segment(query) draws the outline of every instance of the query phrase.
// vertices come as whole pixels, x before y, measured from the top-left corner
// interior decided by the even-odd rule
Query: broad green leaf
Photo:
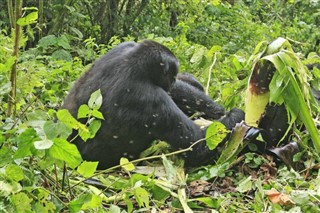
[[[79,119],[84,118],[88,118],[91,112],[91,111],[88,105],[84,104],[80,106],[78,110],[77,118]]]
[[[190,63],[200,64],[205,56],[207,52],[207,49],[204,47],[197,49],[197,51],[195,51],[191,59],[190,58]]]
[[[53,144],[53,141],[48,139],[46,139],[39,141],[35,141],[34,144],[35,148],[39,150],[49,149]]]
[[[14,181],[18,182],[24,179],[24,174],[22,170],[18,165],[14,164],[11,164],[7,166],[5,172],[6,172],[6,176],[10,179]]]
[[[100,129],[101,125],[101,121],[99,120],[93,120],[90,124],[88,128],[90,133],[90,137],[88,138],[94,138],[99,129]]]
[[[14,158],[17,159],[22,158],[27,156],[31,156],[31,155],[36,153],[36,150],[33,142],[40,139],[37,134],[35,130],[33,128],[29,128],[19,135],[18,140],[18,148],[14,155]]]
[[[54,46],[57,42],[57,37],[54,35],[50,35],[46,36],[40,39],[38,43],[39,46],[45,49],[49,47],[50,46]]]
[[[33,23],[37,23],[36,22],[38,18],[38,12],[36,11],[37,12],[32,12],[30,13],[26,16],[22,18],[20,18],[17,20],[17,24],[21,26],[24,26],[29,25]]]
[[[55,51],[52,54],[52,56],[54,59],[66,61],[72,61],[72,55],[70,54],[71,53],[63,49],[59,49]]]
[[[149,205],[149,193],[144,189],[140,187],[139,187],[134,190],[134,195],[135,199],[140,207],[147,207],[148,209]]]
[[[88,106],[92,109],[99,109],[101,107],[102,103],[102,98],[101,91],[99,88],[98,90],[92,93],[88,102]]]
[[[86,178],[91,177],[93,175],[97,168],[98,164],[98,162],[92,162],[84,161],[79,165],[81,166],[78,166],[77,170],[80,174]]]
[[[52,147],[50,148],[48,152],[51,157],[64,161],[73,169],[79,165],[81,163],[82,159],[80,154],[77,148],[74,144],[70,143],[67,141],[63,139],[55,138],[53,141],[54,143]]]
[[[35,203],[34,208],[33,210],[36,212],[42,212],[46,213],[55,212],[56,208],[60,208],[56,206],[53,202],[50,202],[51,198],[50,200],[51,195],[50,195],[49,191],[45,191],[44,189],[40,188],[37,189],[38,192],[36,196],[37,196],[37,198],[38,202]]]
[[[68,38],[64,35],[63,35],[57,39],[57,45],[61,47],[66,50],[72,49],[71,48],[71,47],[69,43]]]
[[[83,124],[79,122],[71,115],[69,111],[65,109],[62,109],[57,112],[57,116],[60,121],[69,127],[80,131],[84,134],[89,132],[88,128]]]
[[[47,138],[52,140],[53,139],[58,137],[60,138],[67,139],[68,137],[72,132],[72,128],[71,128],[67,126],[63,123],[59,121],[56,121],[56,122],[49,120],[51,121],[46,121],[43,128],[44,128],[44,132],[46,133]]]
[[[128,162],[130,161],[126,158],[121,157],[123,158],[120,159],[120,163],[121,167],[127,171],[133,171],[135,168],[134,164]]]
[[[89,194],[87,193],[80,196],[80,197],[71,201],[69,205],[69,208],[71,212],[79,212],[80,210],[84,210],[93,209],[101,205],[102,201],[102,198],[94,194]]]
[[[204,203],[209,207],[216,209],[219,209],[222,201],[224,201],[220,198],[208,197],[198,197],[200,198],[196,198],[194,199],[200,202]]]
[[[22,192],[17,193],[19,194],[15,194],[10,197],[10,199],[15,209],[15,211],[13,212],[19,213],[23,213],[28,212],[26,213],[32,212],[31,202],[34,200],[29,196],[26,194]]]
[[[224,125],[222,123],[215,121],[207,128],[206,133],[206,143],[210,150],[214,150],[223,140],[226,136],[228,132],[228,131]]]
[[[92,116],[93,116],[99,119],[104,120],[104,117],[102,113],[96,109],[93,109],[92,112]]]

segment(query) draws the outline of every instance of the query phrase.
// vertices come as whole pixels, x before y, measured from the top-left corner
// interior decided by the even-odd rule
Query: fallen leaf
[[[265,193],[268,197],[272,203],[277,204],[284,206],[291,205],[295,204],[290,198],[289,196],[283,193],[279,192],[275,189],[271,189]]]

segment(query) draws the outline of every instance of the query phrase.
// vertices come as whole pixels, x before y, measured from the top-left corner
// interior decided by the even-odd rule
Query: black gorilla
[[[140,43],[128,42],[123,43],[114,48],[95,62],[92,66],[75,84],[66,98],[63,107],[69,110],[72,115],[76,117],[79,106],[87,103],[91,94],[100,88],[103,98],[103,103],[100,109],[104,116],[101,127],[94,139],[89,139],[86,143],[78,136],[74,141],[82,155],[83,159],[91,161],[99,161],[98,169],[104,169],[119,164],[120,157],[125,157],[131,160],[137,158],[142,151],[148,147],[153,140],[158,139],[167,141],[173,149],[187,148],[194,142],[204,138],[205,133],[185,115],[167,93],[175,82],[179,67],[179,62],[170,50],[162,45],[150,40],[145,40]],[[193,151],[185,154],[186,165],[193,166],[207,163],[214,156],[214,152],[209,150],[204,142],[194,147]],[[220,119],[229,128],[244,119],[242,114],[229,119],[232,112]],[[216,104],[211,110],[217,109],[216,118],[223,114],[224,109]],[[205,101],[205,97],[195,89],[189,89],[191,94],[198,95]],[[76,135],[75,131],[72,136]]]

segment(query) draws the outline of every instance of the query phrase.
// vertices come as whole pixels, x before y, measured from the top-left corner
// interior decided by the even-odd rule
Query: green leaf
[[[200,198],[195,198],[195,200],[199,201],[206,204],[207,206],[212,208],[215,209],[219,209],[221,204],[222,200],[221,198],[207,197],[198,197]]]
[[[66,61],[72,61],[72,55],[70,54],[71,53],[63,49],[61,49],[54,51],[52,54],[52,56],[54,59]]]
[[[98,162],[89,162],[85,161],[83,162],[82,162],[80,166],[77,169],[77,170],[80,174],[86,178],[91,177],[93,175],[97,168],[98,164]]]
[[[79,165],[81,163],[82,159],[82,158],[76,146],[63,139],[55,138],[53,141],[54,143],[52,147],[50,148],[48,152],[51,157],[64,161],[73,169]]]
[[[130,161],[126,158],[122,157],[120,160],[120,163],[121,167],[127,171],[133,171],[135,168],[134,164],[128,162]]]
[[[72,128],[71,128],[67,126],[63,123],[59,121],[56,121],[56,122],[49,120],[51,121],[46,121],[43,128],[44,128],[44,132],[46,133],[47,138],[52,140],[53,139],[58,137],[60,138],[67,139],[68,137],[72,132]]]
[[[6,172],[6,176],[10,179],[14,181],[18,182],[24,179],[24,174],[22,170],[18,165],[14,164],[11,164],[7,166],[5,172]]]
[[[32,12],[30,13],[26,16],[22,18],[20,18],[17,20],[17,24],[21,26],[24,26],[29,25],[33,23],[37,23],[36,22],[38,18],[38,12],[36,11],[37,12]]]
[[[239,183],[238,187],[236,187],[236,190],[242,193],[246,192],[252,189],[253,187],[252,178],[250,175],[249,177],[245,179]]]
[[[90,137],[88,138],[94,138],[99,129],[100,129],[101,125],[101,121],[99,120],[93,120],[90,124],[88,128],[90,133]]]
[[[75,33],[78,37],[79,39],[83,39],[83,35],[81,31],[76,28],[70,26],[70,30]]]
[[[45,49],[51,46],[52,46],[56,45],[57,41],[57,37],[54,35],[50,35],[46,36],[40,39],[38,43],[39,46]]]
[[[5,138],[0,132],[0,145],[4,143],[5,139]]]
[[[32,199],[31,197],[22,192],[20,192],[20,193],[12,195],[10,198],[10,199],[12,203],[15,208],[15,212],[18,213],[29,213],[33,212],[31,205]]]
[[[197,49],[197,51],[195,51],[191,59],[190,58],[190,63],[200,64],[205,56],[207,52],[207,49],[204,47],[200,47],[202,48]]]
[[[69,205],[69,208],[71,212],[79,212],[80,210],[84,210],[91,209],[95,208],[101,205],[102,201],[102,198],[94,194],[83,194],[78,198],[71,201]]]
[[[92,109],[99,109],[101,107],[102,103],[102,98],[101,91],[99,88],[98,90],[92,93],[88,102],[88,106]]]
[[[104,120],[104,117],[102,113],[96,109],[93,109],[92,112],[92,116],[96,117],[96,118]]]
[[[69,111],[65,109],[62,109],[58,111],[57,114],[58,119],[67,126],[74,129],[81,131],[84,134],[89,132],[88,128],[83,124],[79,122],[71,115]]]
[[[211,151],[212,150],[215,149],[223,140],[226,136],[228,132],[228,131],[225,126],[221,123],[217,121],[215,121],[207,128],[206,133],[206,139],[207,145]]]
[[[35,130],[33,128],[29,128],[19,135],[18,140],[18,148],[14,155],[14,158],[17,159],[22,158],[27,156],[31,156],[31,155],[36,153],[36,150],[33,142],[40,139],[37,134]]]
[[[140,187],[139,187],[134,190],[134,195],[137,202],[140,207],[147,207],[148,209],[149,205],[149,196],[148,192],[144,189]]]
[[[91,113],[91,111],[88,105],[84,104],[80,106],[78,110],[77,118],[79,119],[84,118],[88,118]]]
[[[53,144],[53,141],[48,139],[46,139],[39,141],[35,141],[34,144],[35,148],[39,150],[49,149]]]
[[[71,47],[67,38],[65,35],[63,35],[57,39],[57,45],[61,47],[66,50],[70,50],[71,48]]]

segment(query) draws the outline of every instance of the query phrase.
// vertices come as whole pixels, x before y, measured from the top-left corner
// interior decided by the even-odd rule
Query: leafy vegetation
[[[320,91],[320,71],[316,68],[306,74],[305,64],[320,63],[319,51],[320,31],[320,1],[290,0],[257,1],[253,0],[224,1],[214,0],[178,1],[144,0],[77,1],[9,0],[0,2],[0,174],[0,212],[94,212],[173,211],[262,212],[320,212],[320,181],[319,130],[315,126],[320,124],[319,106],[310,94],[310,84],[314,90]],[[83,161],[75,145],[68,138],[72,129],[79,129],[79,137],[86,139],[93,137],[98,130],[103,116],[99,109],[102,103],[99,91],[95,92],[87,104],[80,107],[77,118],[73,118],[67,111],[59,109],[63,100],[74,81],[100,56],[122,41],[147,39],[155,40],[169,47],[179,59],[182,70],[195,74],[205,86],[210,97],[229,109],[236,107],[244,108],[247,85],[253,67],[259,60],[272,62],[277,71],[269,87],[270,93],[266,101],[285,103],[291,118],[292,139],[299,144],[300,152],[295,155],[293,168],[289,169],[272,154],[259,154],[250,152],[239,155],[239,148],[230,147],[215,164],[186,171],[172,162],[176,160],[176,153],[162,154],[168,151],[166,143],[157,142],[145,152],[154,156],[141,158],[135,162],[143,162],[137,167],[122,158],[120,166],[96,172],[97,163]],[[279,37],[285,38],[277,50],[264,55],[263,48],[267,48],[265,44]],[[217,127],[211,127],[209,134],[223,137],[226,131]],[[217,141],[211,137],[211,148],[217,147]],[[86,119],[86,126],[76,119]],[[238,142],[237,147],[242,147],[242,141]]]

